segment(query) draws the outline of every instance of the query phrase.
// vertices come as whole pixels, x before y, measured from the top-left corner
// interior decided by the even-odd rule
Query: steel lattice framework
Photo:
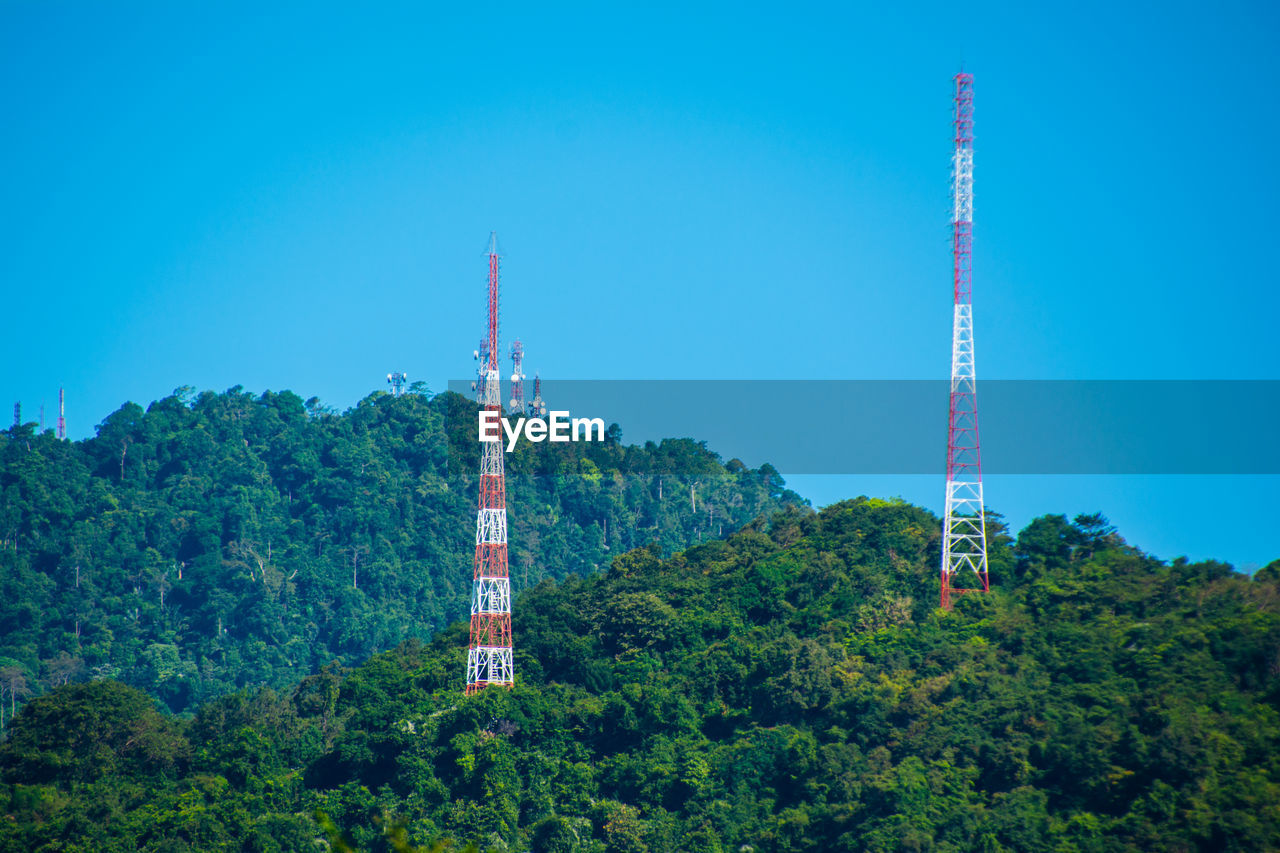
[[[971,259],[973,214],[973,75],[962,73],[955,75],[954,148],[952,172],[953,202],[953,280],[954,302],[946,490],[941,569],[941,606],[950,608],[954,594],[989,590],[987,551],[978,428],[973,326],[972,321]],[[956,587],[957,574],[967,578],[972,572],[979,586]]]
[[[512,686],[514,675],[504,471],[502,442],[483,442],[479,490],[466,687],[466,694],[472,694],[490,685]],[[489,250],[487,359],[483,366],[482,402],[486,410],[501,413],[500,381],[498,360],[499,258],[495,233],[491,235]]]

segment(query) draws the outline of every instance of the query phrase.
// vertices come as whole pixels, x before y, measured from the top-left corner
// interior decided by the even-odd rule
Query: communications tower
[[[392,372],[387,375],[387,381],[391,388],[391,394],[396,397],[400,396],[404,393],[403,389],[407,381],[407,374],[403,372]]]
[[[517,415],[523,414],[524,408],[524,398],[523,381],[525,377],[522,371],[522,366],[524,351],[522,343],[517,338],[510,348],[510,355],[513,365],[513,371],[511,379],[511,398],[509,404],[508,411]]]
[[[987,551],[978,431],[972,314],[971,261],[973,198],[973,75],[961,72],[954,77],[954,147],[952,171],[953,289],[954,301],[946,492],[941,568],[941,607],[950,609],[955,594],[989,590]]]
[[[465,693],[472,694],[490,685],[512,686],[514,673],[511,621],[511,596],[508,560],[507,525],[502,441],[482,443],[469,644]],[[487,359],[484,363],[482,401],[485,411],[501,413],[498,359],[499,258],[495,231],[489,245]]]
[[[65,403],[64,388],[59,388],[59,413],[57,421],[57,438],[61,440],[66,440]]]
[[[541,384],[540,375],[535,374],[534,397],[528,406],[528,417],[541,419],[546,417],[547,413],[547,407],[542,399],[541,392]]]
[[[484,404],[485,383],[489,359],[489,342],[487,337],[481,339],[477,349],[473,352],[473,356],[477,361],[477,379],[471,383],[471,388],[476,394],[476,401]]]

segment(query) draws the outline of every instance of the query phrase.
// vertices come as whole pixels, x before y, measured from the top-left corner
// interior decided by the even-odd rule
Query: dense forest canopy
[[[797,507],[748,524],[738,534],[663,558],[656,546],[620,554],[605,573],[542,582],[522,595],[515,610],[519,684],[466,697],[459,690],[466,626],[456,623],[427,644],[412,640],[353,669],[330,666],[289,691],[247,690],[208,702],[187,722],[159,712],[143,694],[107,679],[68,686],[28,703],[0,750],[0,850],[403,850],[449,838],[491,850],[611,853],[740,851],[1262,851],[1280,847],[1280,561],[1248,578],[1219,563],[1160,562],[1127,545],[1100,517],[1038,518],[1013,543],[997,525],[991,529],[997,584],[989,595],[963,597],[949,614],[936,608],[937,518],[901,502],[857,499],[814,513]]]
[[[451,392],[432,397],[419,390],[402,396],[375,393],[341,415],[289,392],[252,395],[238,388],[219,394],[182,389],[145,409],[128,403],[104,420],[93,439],[67,443],[28,424],[0,433],[0,696],[8,712],[39,690],[89,678],[114,678],[155,695],[176,711],[192,711],[200,702],[246,686],[288,687],[334,660],[351,665],[411,637],[425,639],[468,612],[478,473],[475,404]],[[727,535],[754,517],[800,501],[770,466],[751,471],[735,460],[725,463],[699,443],[688,439],[627,447],[614,426],[603,443],[522,444],[507,456],[513,588],[599,571],[613,555],[655,541],[668,551]]]
[[[1280,849],[1280,560],[1247,578],[1221,562],[1160,561],[1127,544],[1102,516],[1041,516],[1013,539],[996,515],[988,521],[993,591],[961,597],[950,613],[937,608],[938,518],[905,502],[858,498],[814,512],[785,489],[775,470],[724,463],[694,440],[628,448],[613,429],[605,444],[520,446],[510,457],[517,686],[462,696],[475,490],[474,403],[452,394],[373,395],[342,415],[288,393],[253,396],[236,389],[122,407],[91,440],[69,444],[21,426],[0,436],[0,682],[7,716],[0,748],[0,851],[267,851],[464,849],[550,853],[787,853],[794,851],[1259,851]]]

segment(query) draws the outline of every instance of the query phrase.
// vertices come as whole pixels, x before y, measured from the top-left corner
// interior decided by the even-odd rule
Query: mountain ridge
[[[143,408],[129,402],[104,420],[93,439],[67,443],[23,425],[0,433],[0,687],[11,706],[40,689],[90,677],[114,677],[157,696],[175,711],[192,710],[201,702],[248,685],[286,687],[335,660],[351,665],[414,635],[423,639],[468,612],[477,487],[476,404],[452,392],[431,396],[421,390],[396,397],[378,391],[342,414],[288,392],[176,392]],[[512,579],[518,590],[544,578],[597,572],[614,553],[654,540],[670,551],[728,532],[755,516],[801,500],[769,465],[753,471],[686,438],[628,447],[615,426],[601,442],[520,446],[507,455]]]

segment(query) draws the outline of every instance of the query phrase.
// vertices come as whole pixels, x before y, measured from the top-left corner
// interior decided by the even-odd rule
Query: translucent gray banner
[[[542,396],[549,409],[618,424],[628,445],[676,437],[701,440],[724,459],[738,458],[752,468],[768,461],[780,471],[798,474],[932,474],[945,470],[949,382],[937,380],[542,380]],[[1110,380],[1088,381],[990,380],[978,382],[979,424],[984,472],[995,474],[1280,474],[1280,380]],[[470,380],[450,381],[449,389],[474,399]],[[532,399],[532,382],[525,381],[526,402]],[[503,384],[503,400],[511,399],[508,384]]]

